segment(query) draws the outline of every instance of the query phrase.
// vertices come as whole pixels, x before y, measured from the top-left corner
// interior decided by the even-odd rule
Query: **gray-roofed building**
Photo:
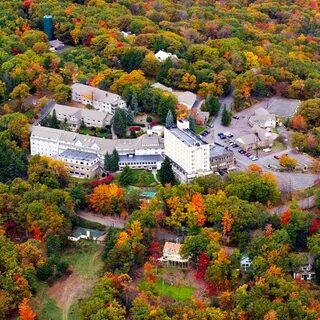
[[[197,98],[196,94],[193,93],[189,91],[181,92],[176,92],[176,91],[172,93],[177,97],[178,101],[178,103],[185,105],[189,110],[193,108],[196,102]]]
[[[136,156],[141,156],[162,155],[164,151],[163,139],[157,135],[143,135],[135,139],[117,139],[115,140],[89,136],[67,131],[39,126],[33,126],[31,130],[30,143],[31,155],[37,155],[48,156],[56,158],[66,150],[72,150],[96,154],[98,158],[98,163],[100,166],[100,170],[102,169],[105,155],[107,153],[111,154],[116,148],[120,156],[125,155],[132,154]],[[66,154],[70,156],[70,151]],[[77,157],[77,153],[73,155]],[[67,163],[71,164],[68,160]]]
[[[275,128],[276,126],[276,117],[274,114],[270,114],[269,111],[261,107],[257,109],[256,108],[254,115],[252,115],[249,119],[249,124],[252,126],[256,125],[255,124],[262,128]]]
[[[68,237],[69,240],[77,242],[78,241],[81,239],[92,240],[99,242],[97,243],[104,241],[105,237],[105,232],[100,230],[84,228],[80,227],[73,228],[71,236]]]
[[[140,169],[155,170],[159,170],[164,159],[161,155],[137,155],[129,154],[127,155],[120,155],[119,158],[119,165],[120,169],[122,169],[126,166],[128,166],[133,169]]]
[[[217,144],[216,144],[210,148],[210,163],[212,171],[216,171],[222,169],[229,169],[234,167],[235,165],[235,157],[233,151],[222,146]]]
[[[104,126],[109,125],[112,118],[112,115],[100,111],[77,108],[59,104],[55,104],[51,112],[52,115],[54,109],[55,110],[58,121],[66,121],[70,126],[72,130],[76,130],[80,127],[82,120],[86,126],[91,127],[106,127]]]
[[[278,134],[269,131],[262,128],[255,124],[252,129],[253,131],[254,132],[240,137],[235,140],[245,151],[252,149],[261,148],[272,147],[274,142],[278,136]]]
[[[158,82],[151,85],[153,86],[151,87],[165,91],[172,92],[173,92],[173,89],[162,84]]]
[[[114,114],[115,109],[120,108],[126,108],[126,102],[117,94],[109,92],[90,86],[79,83],[74,83],[72,86],[72,99],[85,105],[88,104],[92,105],[94,108],[105,113]]]
[[[96,176],[100,173],[100,164],[98,155],[95,153],[88,152],[71,149],[66,149],[57,156],[58,159],[64,161],[68,169],[70,175],[75,177],[82,178],[92,178]]]
[[[196,104],[197,98],[196,94],[193,93],[189,91],[179,92],[181,91],[173,91],[173,89],[162,84],[158,82],[152,85],[153,88],[156,88],[165,91],[169,92],[176,96],[177,99],[179,104],[182,104],[186,106],[189,110],[193,108]]]
[[[64,49],[65,46],[62,41],[61,41],[57,39],[49,41],[48,42],[49,46],[52,51],[56,51]]]

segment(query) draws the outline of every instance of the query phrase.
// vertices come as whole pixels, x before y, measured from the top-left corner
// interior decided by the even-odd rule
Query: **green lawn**
[[[40,313],[37,314],[37,319],[42,320],[58,320],[62,319],[62,313],[60,309],[57,306],[54,300],[47,295],[45,294],[42,301],[42,308],[40,312]]]
[[[142,187],[146,187],[151,186],[157,184],[152,173],[152,172],[144,170],[133,170],[133,181],[132,185],[134,185]]]
[[[132,186],[141,187],[149,187],[156,186],[157,184],[151,171],[143,170],[138,170],[132,169],[132,173],[133,181],[131,184]],[[119,177],[121,173],[117,173],[114,177],[113,179],[113,183],[118,183],[119,181]],[[129,185],[128,189],[130,187]]]
[[[197,134],[201,134],[205,129],[205,127],[195,125],[195,133]]]
[[[156,288],[161,296],[167,296],[173,298],[173,299],[182,301],[183,300],[187,300],[191,298],[194,292],[194,288],[193,287],[181,286],[174,286],[167,283],[160,279],[158,279],[156,283]]]
[[[79,242],[71,243],[68,249],[63,253],[61,257],[62,261],[66,262],[72,267],[74,271],[86,277],[92,277],[94,278],[99,277],[99,273],[103,267],[103,263],[99,256],[99,252],[100,248],[94,241],[80,240]]]
[[[37,319],[42,320],[61,320],[62,318],[62,312],[53,299],[48,296],[47,291],[47,286],[48,285],[43,282],[37,282],[36,286],[37,294],[34,301],[36,301],[37,307],[35,307],[35,308],[37,315]]]

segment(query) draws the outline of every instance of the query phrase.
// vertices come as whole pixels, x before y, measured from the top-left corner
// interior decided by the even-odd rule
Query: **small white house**
[[[173,53],[162,51],[164,50],[162,50],[158,51],[155,55],[155,56],[159,62],[163,62],[169,58],[171,59],[173,58],[178,59],[177,56],[172,54]]]
[[[51,51],[58,51],[64,49],[65,46],[62,41],[61,41],[57,39],[53,40],[52,40],[48,42]]]
[[[82,239],[97,241],[99,243],[103,241],[104,241],[105,236],[105,232],[99,230],[83,228],[81,227],[75,227],[77,228],[73,229],[71,236],[68,236],[68,240],[76,242]]]
[[[307,263],[301,267],[299,272],[293,272],[293,276],[295,280],[296,279],[304,281],[310,281],[315,279],[316,278],[316,274],[314,268],[314,257],[310,255],[307,255]]]
[[[240,263],[241,271],[246,273],[247,271],[248,273],[250,266],[251,268],[252,262],[252,260],[247,256],[243,256],[240,261]]]

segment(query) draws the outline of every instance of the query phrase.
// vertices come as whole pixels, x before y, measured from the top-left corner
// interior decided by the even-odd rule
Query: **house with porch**
[[[180,254],[181,244],[172,242],[165,242],[165,244],[163,250],[163,255],[159,260],[159,261],[168,266],[179,267],[177,268],[187,269],[189,266],[189,258],[183,258]]]

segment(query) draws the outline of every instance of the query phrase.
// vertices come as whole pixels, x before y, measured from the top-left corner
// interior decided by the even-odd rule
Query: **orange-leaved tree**
[[[109,214],[120,214],[123,202],[123,189],[119,188],[116,184],[112,184],[106,185],[107,184],[102,184],[94,188],[93,192],[89,198],[89,203],[92,208],[98,213],[100,213],[104,215]]]
[[[298,114],[292,119],[291,126],[294,130],[302,131],[306,130],[307,126],[306,120],[305,119],[302,115]]]
[[[233,222],[233,219],[231,214],[227,211],[226,210],[223,214],[223,215],[221,223],[223,228],[223,235],[226,236],[227,236],[227,242],[229,242],[229,234],[230,234]]]
[[[22,320],[32,320],[36,318],[36,315],[32,309],[29,303],[29,299],[26,298],[25,297],[19,305],[19,314]]]

